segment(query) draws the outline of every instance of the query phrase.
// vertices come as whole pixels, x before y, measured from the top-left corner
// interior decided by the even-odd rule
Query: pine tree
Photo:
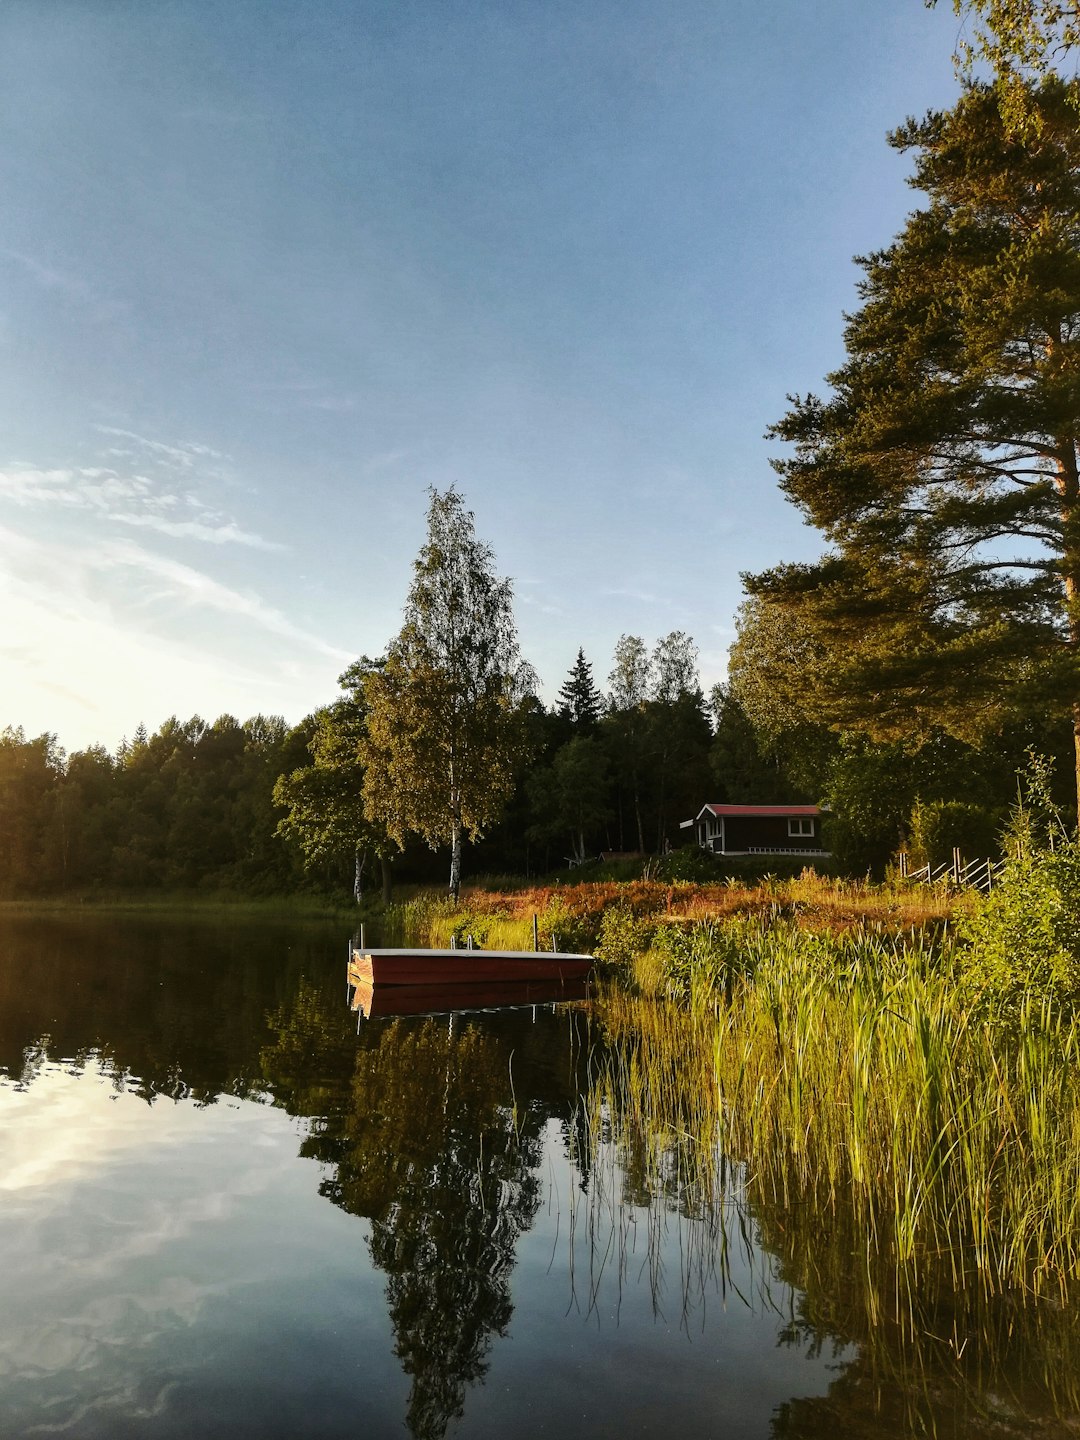
[[[970,85],[954,109],[908,122],[889,138],[896,149],[917,152],[913,185],[930,196],[889,248],[863,259],[862,304],[846,326],[847,361],[830,379],[832,396],[798,398],[772,434],[795,445],[794,457],[776,463],[783,489],[836,548],[819,565],[785,567],[746,579],[751,592],[800,611],[830,648],[828,679],[834,719],[886,737],[932,724],[966,737],[1001,727],[1019,705],[1062,706],[1072,713],[1080,778],[1080,130],[1075,121],[1078,84],[1051,77],[1030,93],[1041,124],[1022,140],[1005,124],[994,89]]]

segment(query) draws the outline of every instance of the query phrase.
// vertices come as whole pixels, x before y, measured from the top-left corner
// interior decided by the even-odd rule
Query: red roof
[[[820,807],[816,805],[768,805],[762,806],[730,804],[706,804],[698,815],[707,811],[718,817],[818,817],[821,813]]]

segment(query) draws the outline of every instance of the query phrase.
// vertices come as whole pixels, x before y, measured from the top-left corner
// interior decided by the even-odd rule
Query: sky
[[[53,733],[69,751],[155,729],[167,716],[281,714],[292,724],[337,694],[337,676],[354,657],[380,654],[399,628],[431,488],[458,487],[514,589],[520,643],[551,702],[581,646],[603,688],[620,634],[694,636],[705,688],[723,677],[744,572],[817,555],[822,543],[778,490],[765,430],[842,360],[843,314],[857,305],[855,256],[886,245],[919,199],[885,133],[908,117],[954,101],[957,21],[945,0],[929,11],[920,0],[711,0],[229,0],[5,0],[0,20],[0,724]]]

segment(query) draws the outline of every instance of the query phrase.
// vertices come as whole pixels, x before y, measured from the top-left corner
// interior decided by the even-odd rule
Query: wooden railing
[[[934,884],[939,883],[952,884],[958,887],[979,889],[982,893],[989,893],[1003,872],[1005,860],[994,861],[987,858],[965,861],[959,848],[954,848],[952,860],[935,866],[929,864],[915,868],[910,867],[907,852],[901,852],[899,858],[900,877],[917,883]]]

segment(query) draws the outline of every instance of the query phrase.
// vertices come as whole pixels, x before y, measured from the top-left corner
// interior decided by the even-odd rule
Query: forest
[[[721,873],[721,864],[686,846],[678,825],[708,803],[824,802],[832,806],[830,845],[838,873],[881,871],[901,845],[930,858],[947,857],[954,843],[971,855],[993,853],[1028,747],[1062,756],[1060,771],[1068,781],[1069,719],[1030,715],[978,746],[940,732],[918,742],[877,742],[853,731],[835,731],[779,702],[785,664],[797,682],[804,659],[790,636],[786,648],[758,602],[748,601],[741,615],[727,683],[702,694],[691,638],[675,632],[649,646],[637,636],[621,637],[603,693],[580,650],[551,707],[529,693],[520,704],[525,753],[502,814],[465,852],[466,875],[545,876],[613,852],[659,856],[672,873]],[[261,896],[311,892],[345,898],[352,892],[361,839],[361,886],[379,886],[379,846],[364,849],[363,768],[357,744],[366,709],[356,665],[343,675],[340,695],[292,727],[279,716],[167,719],[151,733],[141,724],[114,754],[99,745],[65,755],[51,734],[30,738],[12,726],[0,733],[0,874],[5,898],[121,891],[229,891]],[[446,856],[414,835],[384,850],[395,881],[442,882]],[[728,861],[728,869],[745,874],[748,862]]]

